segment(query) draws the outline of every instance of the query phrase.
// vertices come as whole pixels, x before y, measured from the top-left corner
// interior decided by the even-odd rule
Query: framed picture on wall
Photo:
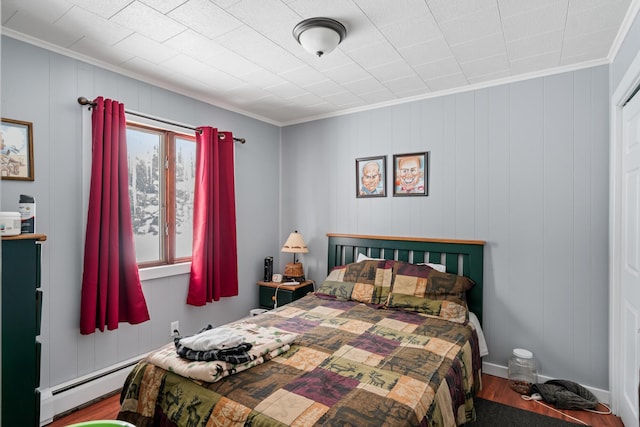
[[[356,197],[360,198],[377,197],[386,197],[386,164],[387,156],[374,156],[376,157],[356,158]]]
[[[418,153],[398,154],[393,156],[393,165],[394,169],[393,174],[393,196],[428,196],[428,176],[429,152],[416,152]]]
[[[0,164],[0,175],[3,180],[17,180],[34,181],[33,142],[32,123],[28,122],[4,118],[1,118]]]

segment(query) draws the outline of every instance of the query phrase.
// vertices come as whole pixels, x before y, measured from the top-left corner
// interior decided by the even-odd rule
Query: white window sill
[[[190,262],[176,264],[150,267],[139,269],[139,275],[141,281],[167,277],[184,274],[190,274],[191,262]]]

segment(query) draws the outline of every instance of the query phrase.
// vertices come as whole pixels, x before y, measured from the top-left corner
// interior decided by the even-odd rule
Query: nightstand
[[[259,292],[259,300],[260,308],[269,309],[273,309],[277,290],[277,306],[279,307],[303,297],[309,293],[314,291],[314,281],[308,280],[295,285],[288,284],[285,282],[270,282],[258,281],[257,284],[260,287]]]

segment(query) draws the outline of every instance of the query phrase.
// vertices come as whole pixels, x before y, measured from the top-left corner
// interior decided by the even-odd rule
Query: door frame
[[[622,249],[622,196],[621,192],[622,178],[623,126],[622,113],[624,104],[630,97],[635,89],[640,83],[640,53],[639,51],[612,94],[610,101],[610,209],[609,232],[609,316],[610,320],[609,329],[610,333],[609,344],[609,384],[612,410],[615,414],[619,414],[621,406],[622,390],[622,382],[621,357],[622,321],[620,308],[622,303],[621,287]],[[636,96],[640,96],[639,92]]]

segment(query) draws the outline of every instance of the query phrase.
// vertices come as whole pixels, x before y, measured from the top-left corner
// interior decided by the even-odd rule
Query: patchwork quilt
[[[212,382],[177,375],[170,366],[159,367],[152,357],[136,365],[127,378],[121,394],[122,407],[118,417],[139,427],[154,426],[186,427],[192,426],[454,426],[475,420],[472,397],[480,390],[481,366],[476,332],[471,326],[417,313],[387,309],[353,301],[341,301],[311,294],[279,309],[249,319],[259,327],[271,328],[297,335],[288,350],[281,354],[266,354],[264,362]],[[209,362],[188,362],[202,364]]]

